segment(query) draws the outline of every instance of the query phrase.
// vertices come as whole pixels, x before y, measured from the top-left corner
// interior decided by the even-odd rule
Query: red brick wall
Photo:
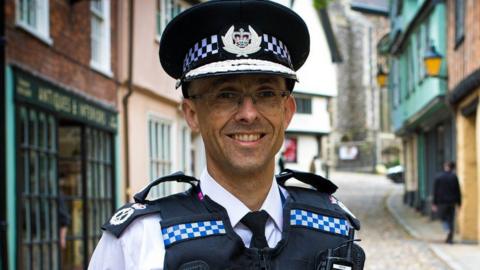
[[[455,49],[455,0],[447,0],[448,20],[448,33],[447,37],[448,51],[447,59],[448,63],[449,81],[449,90],[453,89],[462,79],[480,67],[480,1],[476,0],[465,0],[465,30],[464,41]]]
[[[117,9],[117,0],[110,0],[111,6],[110,14],[111,24],[111,66],[114,77],[110,78],[90,68],[90,1],[81,0],[72,5],[69,0],[49,0],[50,37],[53,41],[53,45],[48,45],[20,27],[15,26],[15,0],[5,0],[5,16],[7,42],[6,51],[7,63],[17,63],[32,71],[39,73],[53,81],[82,92],[96,99],[116,106],[116,85],[115,74],[117,73],[116,62],[117,49],[116,45]]]

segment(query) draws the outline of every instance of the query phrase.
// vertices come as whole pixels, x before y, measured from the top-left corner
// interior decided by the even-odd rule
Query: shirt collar
[[[200,177],[200,187],[204,195],[208,195],[212,200],[221,205],[226,209],[232,227],[235,227],[240,221],[250,210],[245,204],[224,188],[214,179],[211,176],[205,168]],[[273,220],[278,229],[282,232],[283,220],[283,207],[279,187],[275,179],[272,179],[272,185],[260,210],[265,210]],[[282,193],[285,194],[285,193],[282,189]]]

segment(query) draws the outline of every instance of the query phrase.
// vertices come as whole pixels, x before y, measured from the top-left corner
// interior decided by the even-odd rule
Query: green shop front
[[[86,269],[90,257],[101,235],[100,225],[111,215],[118,203],[117,182],[117,113],[114,109],[89,99],[16,67],[8,67],[7,72],[6,103],[7,108],[7,191],[8,249],[9,269]]]

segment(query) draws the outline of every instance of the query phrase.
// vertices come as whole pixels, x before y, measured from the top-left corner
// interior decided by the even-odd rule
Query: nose
[[[235,120],[241,122],[246,123],[250,123],[254,121],[258,118],[258,111],[255,105],[255,103],[251,96],[244,96],[242,100],[241,99],[238,105],[238,109],[235,115]]]

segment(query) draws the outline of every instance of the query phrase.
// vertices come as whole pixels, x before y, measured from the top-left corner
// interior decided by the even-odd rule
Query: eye
[[[257,91],[255,95],[260,98],[267,98],[274,97],[278,96],[278,92],[272,89],[262,89],[264,90]]]
[[[232,91],[221,91],[215,94],[215,99],[218,100],[227,100],[236,99],[240,94],[238,92]]]

